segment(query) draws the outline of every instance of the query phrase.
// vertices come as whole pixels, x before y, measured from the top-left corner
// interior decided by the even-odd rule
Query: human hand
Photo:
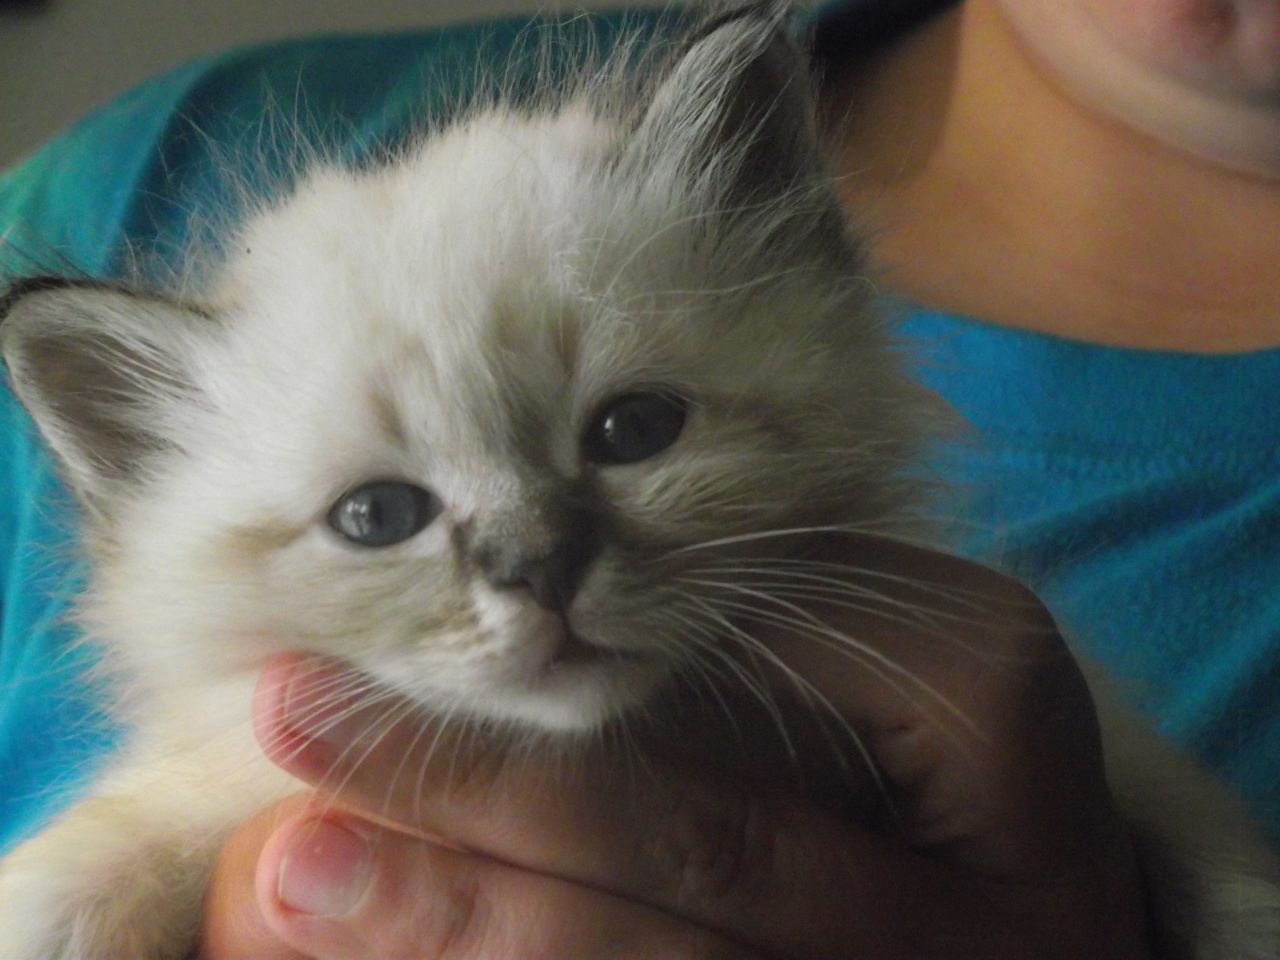
[[[326,701],[321,691],[341,684],[339,668],[296,656],[278,658],[265,670],[255,708],[260,738],[275,761],[305,781],[338,790],[337,799],[295,798],[244,825],[225,848],[210,886],[203,947],[206,960],[537,958],[786,958],[792,960],[979,958],[1145,958],[1142,895],[1131,842],[1109,801],[1089,692],[1049,617],[1026,591],[988,570],[915,548],[876,543],[876,568],[863,571],[883,598],[872,611],[815,611],[823,620],[898,664],[888,672],[794,633],[770,634],[767,644],[860,730],[899,810],[900,835],[889,839],[838,820],[787,792],[743,786],[676,755],[651,758],[651,777],[619,778],[603,752],[587,751],[575,763],[513,753],[426,723],[399,702]],[[386,731],[372,744],[353,746],[370,727]],[[927,621],[901,615],[921,606],[931,612]]]

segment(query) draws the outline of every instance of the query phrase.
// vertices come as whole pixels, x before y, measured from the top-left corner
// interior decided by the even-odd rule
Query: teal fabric
[[[65,797],[110,742],[110,729],[98,719],[90,686],[80,677],[88,661],[85,649],[75,646],[76,633],[64,619],[67,601],[78,585],[73,559],[69,505],[52,472],[48,455],[36,438],[25,415],[6,388],[0,384],[0,845],[39,811]]]
[[[1280,386],[1280,348],[1224,357],[1102,347],[918,309],[907,316],[900,329],[922,380],[949,400],[971,428],[930,465],[957,491],[938,510],[953,519],[956,550],[1012,572],[1034,586],[1080,651],[1106,666],[1124,692],[1171,738],[1178,740],[1236,784],[1280,841],[1280,591],[1273,586],[1280,567],[1280,422],[1272,399]]]
[[[963,492],[940,508],[956,517],[957,549],[1018,572],[1042,594],[1085,649],[1130,683],[1134,697],[1157,722],[1233,780],[1280,837],[1280,595],[1273,585],[1280,558],[1280,420],[1272,410],[1280,379],[1280,351],[1212,358],[1103,348],[988,326],[978,321],[914,310],[903,322],[903,336],[925,379],[970,419],[972,434],[940,451],[933,468]],[[503,62],[529,33],[524,22],[372,37],[335,37],[273,45],[196,62],[115,100],[0,178],[0,277],[50,272],[118,276],[143,251],[166,259],[187,244],[190,209],[233,205],[222,171],[232,165],[256,180],[276,182],[292,157],[275,134],[297,128],[310,140],[357,159],[375,155],[447,109],[457,92],[442,78],[473,76],[475,61]],[[0,839],[0,850],[61,804],[112,740],[112,729],[94,714],[92,692],[78,675],[87,659],[63,617],[77,580],[70,550],[75,522],[43,449],[8,391],[0,388]],[[850,10],[892,5],[846,0],[829,20],[850,30]],[[922,16],[946,1],[913,3]],[[620,21],[603,20],[603,44]]]

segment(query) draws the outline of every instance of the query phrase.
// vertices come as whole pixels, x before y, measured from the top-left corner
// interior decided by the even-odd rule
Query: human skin
[[[884,56],[832,79],[826,113],[838,135],[844,196],[859,223],[869,223],[882,286],[935,308],[1101,344],[1219,353],[1280,345],[1280,244],[1280,170],[1256,173],[1257,154],[1246,150],[1210,161],[1180,134],[1215,125],[1201,111],[1216,102],[1226,113],[1222,125],[1243,131],[1236,146],[1280,140],[1265,133],[1280,114],[1280,90],[1266,103],[1259,99],[1261,68],[1237,72],[1234,88],[1221,79],[1216,98],[1198,98],[1181,72],[1166,73],[1168,118],[1159,136],[1123,121],[1123,112],[1135,107],[1124,79],[1131,73],[1159,74],[1159,57],[1132,55],[1128,71],[1100,68],[1090,75],[1088,57],[1078,63],[1077,34],[1095,38],[1106,10],[1108,36],[1138,29],[1136,7],[1143,11],[1142,44],[1153,45],[1161,15],[1186,25],[1184,0],[1096,0],[1076,4],[1042,0],[969,0],[918,30]],[[1246,102],[1259,108],[1250,127],[1232,109]],[[1222,63],[1230,59],[1212,44],[1198,63]],[[1112,40],[1107,57],[1119,58],[1127,46]],[[1111,79],[1116,89],[1080,88]],[[1182,100],[1169,91],[1185,87]]]
[[[905,702],[810,649],[778,649],[872,735],[874,755],[907,798],[905,841],[894,845],[832,820],[798,800],[706,779],[678,758],[656,759],[652,795],[617,797],[588,780],[577,789],[491,791],[471,805],[444,779],[426,784],[440,810],[384,808],[387,781],[400,763],[393,739],[355,774],[338,804],[297,798],[247,824],[227,844],[210,887],[204,945],[207,960],[441,957],[823,957],[1143,957],[1141,891],[1102,781],[1087,693],[1040,610],[1019,588],[960,561],[909,552],[885,559],[897,572],[983,587],[996,610],[1013,597],[1029,614],[1019,628],[995,615],[967,639],[1040,651],[1052,670],[979,671],[936,656],[911,664],[935,685],[962,698],[985,737],[962,750],[928,714],[902,714]],[[935,307],[1099,343],[1225,353],[1280,344],[1280,179],[1268,147],[1277,110],[1274,0],[1225,4],[1217,0],[967,0],[869,64],[833,77],[827,89],[827,117],[840,134],[845,196],[859,221],[871,220],[883,286]],[[322,920],[293,911],[281,900],[280,870],[291,844],[317,821],[340,821],[369,838],[378,879],[351,912]],[[710,881],[689,864],[707,861],[745,797],[772,861],[749,860]],[[660,867],[637,857],[637,839],[670,835],[674,809],[700,824]],[[314,783],[327,758],[303,752],[280,763]],[[1064,729],[1060,737],[1037,736],[1050,701]],[[286,661],[269,669],[264,690],[287,669]],[[448,848],[423,839],[424,834],[451,838]],[[787,855],[804,869],[781,871]]]
[[[1066,4],[1049,0],[1001,0],[1007,19],[1038,57],[1042,57],[1064,84],[1092,107],[1158,139],[1232,169],[1268,177],[1280,176],[1280,0],[1081,0]]]
[[[344,785],[337,798],[297,797],[243,827],[224,850],[210,888],[203,956],[209,959],[466,958],[779,958],[821,960],[973,956],[1126,960],[1146,957],[1141,893],[1133,849],[1106,790],[1094,713],[1082,676],[1044,609],[1023,587],[976,565],[914,547],[861,541],[857,556],[874,555],[877,573],[911,578],[867,581],[889,589],[880,614],[818,611],[829,623],[892,657],[940,696],[911,696],[828,647],[779,634],[766,642],[860,730],[897,803],[901,834],[892,841],[834,818],[797,795],[727,779],[679,752],[649,758],[649,777],[620,777],[609,755],[589,749],[573,764],[523,757],[472,736],[459,745],[415,717],[388,733],[371,752],[344,749],[369,720],[357,714],[323,741],[310,737],[306,696],[281,702],[290,677],[316,669],[304,658],[286,656],[271,663],[260,686],[254,716],[270,757],[306,782]],[[910,626],[901,622],[901,604],[930,609],[930,617]],[[942,621],[953,628],[941,648],[930,624]],[[366,853],[372,861],[356,867],[351,851]]]

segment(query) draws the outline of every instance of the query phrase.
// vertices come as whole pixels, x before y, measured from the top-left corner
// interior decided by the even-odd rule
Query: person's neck
[[[1022,46],[992,0],[969,0],[920,29],[874,61],[832,77],[826,90],[829,122],[839,128],[842,189],[856,219],[870,221],[882,285],[923,305],[1102,344],[1228,353],[1280,344],[1280,181],[1231,171],[1135,131],[1080,104]]]

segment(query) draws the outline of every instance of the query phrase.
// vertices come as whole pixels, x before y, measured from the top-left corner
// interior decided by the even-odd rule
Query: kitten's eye
[[[425,528],[441,511],[442,507],[438,499],[426,490],[404,482],[378,481],[361,486],[345,494],[329,511],[328,522],[333,529],[348,540],[369,547],[386,547],[407,540]]]
[[[584,437],[584,451],[588,460],[601,464],[629,464],[647,459],[670,447],[681,433],[687,416],[687,401],[670,393],[640,392],[622,396],[610,404],[595,420]]]

